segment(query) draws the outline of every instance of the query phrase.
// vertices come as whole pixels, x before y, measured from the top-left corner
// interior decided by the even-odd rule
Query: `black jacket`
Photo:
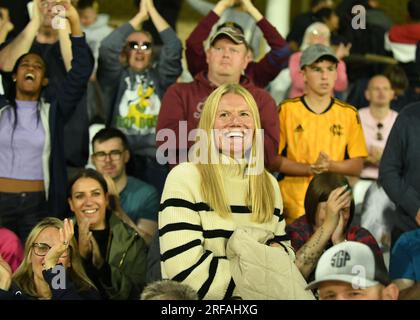
[[[65,273],[65,281],[62,283],[58,280],[53,279],[59,275],[54,273],[52,267],[51,269],[43,271],[43,275],[44,279],[49,285],[51,289],[52,295],[52,300],[97,300],[100,298],[98,292],[94,289],[83,291],[78,290],[73,283],[70,278],[68,272]],[[0,300],[34,300],[38,297],[31,296],[22,292],[20,288],[13,282],[8,292],[0,289]]]
[[[408,231],[418,228],[415,218],[420,206],[420,102],[407,105],[400,113],[391,131],[380,163],[379,180],[381,184],[390,198],[397,206],[397,213],[394,220],[395,226],[403,231]]]

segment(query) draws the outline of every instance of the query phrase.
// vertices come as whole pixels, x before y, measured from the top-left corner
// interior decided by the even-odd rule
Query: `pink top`
[[[385,147],[387,140],[393,125],[398,115],[399,114],[391,109],[387,117],[380,122],[382,124],[382,128],[378,129],[378,122],[372,115],[369,108],[366,107],[359,110],[359,114],[361,121],[365,137],[366,142],[369,152],[372,148],[379,148],[383,151]],[[369,166],[366,166],[361,173],[361,177],[364,178],[377,179],[379,171],[378,167],[373,165]],[[382,140],[378,140],[378,134],[382,136]]]
[[[305,85],[304,81],[303,76],[300,71],[300,59],[303,52],[297,52],[292,54],[289,60],[289,69],[292,83],[291,88],[289,94],[289,98],[293,98],[302,96],[305,92]],[[345,63],[341,60],[340,60],[337,67],[337,79],[334,87],[334,91],[340,92],[346,90],[348,85],[348,81]]]
[[[23,260],[24,256],[24,251],[21,243],[18,237],[11,231],[5,228],[0,228],[0,254],[5,261],[9,264],[13,272],[17,269]]]

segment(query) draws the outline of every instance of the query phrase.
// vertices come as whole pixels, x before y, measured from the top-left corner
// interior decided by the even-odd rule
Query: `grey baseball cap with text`
[[[320,44],[310,45],[307,49],[306,48],[303,52],[300,59],[300,66],[301,70],[304,66],[310,65],[314,63],[319,59],[322,57],[327,57],[331,60],[332,60],[336,62],[340,61],[338,59],[330,47]]]

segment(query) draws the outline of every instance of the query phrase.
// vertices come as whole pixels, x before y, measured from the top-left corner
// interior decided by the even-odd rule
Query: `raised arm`
[[[187,3],[194,9],[202,15],[206,15],[213,9],[215,5],[212,3],[208,1],[202,0],[187,0]]]
[[[0,8],[0,44],[1,44],[6,40],[7,36],[12,29],[13,31],[14,26],[11,22],[9,18],[9,14],[8,9],[4,8]]]
[[[231,7],[235,2],[234,0],[221,0],[214,6],[213,10],[208,13],[197,25],[186,40],[186,57],[188,69],[193,77],[199,72],[207,69],[207,65],[205,51],[203,43],[208,38],[213,27],[219,19],[221,15],[226,9]]]
[[[153,0],[146,0],[148,13],[162,40],[163,44],[160,54],[158,66],[158,74],[163,91],[165,91],[171,84],[175,82],[182,72],[182,44],[176,33],[159,13],[156,9],[153,3]]]
[[[34,0],[32,19],[20,34],[10,43],[0,51],[0,69],[6,72],[11,72],[18,58],[29,51],[36,36],[41,25],[40,0]]]
[[[58,36],[60,47],[61,56],[62,56],[64,64],[66,71],[69,71],[71,68],[71,62],[73,58],[71,47],[71,43],[69,35],[70,35],[70,27],[67,21],[65,21],[64,26],[66,26],[62,29],[58,29]]]
[[[149,15],[147,5],[148,1],[146,0],[144,1],[140,1],[139,5],[138,12],[129,22],[129,23],[133,28],[135,30],[141,28],[142,24],[149,19]]]
[[[99,50],[99,56],[97,77],[99,82],[103,88],[111,86],[113,87],[117,83],[121,73],[123,71],[124,67],[120,60],[120,56],[128,36],[136,30],[139,29],[144,22],[149,19],[146,6],[146,1],[141,1],[139,7],[138,13],[128,22],[111,32],[101,43]]]
[[[246,71],[249,77],[253,79],[254,83],[261,88],[265,88],[279,73],[282,69],[286,67],[291,53],[287,43],[277,30],[257,9],[250,0],[242,0],[242,8],[251,15],[255,20],[270,48],[270,50],[261,60],[256,63],[250,63]]]
[[[145,0],[147,11],[152,21],[158,32],[161,32],[166,29],[170,27],[166,20],[163,18],[155,8],[153,0]]]
[[[87,44],[81,28],[79,17],[76,9],[72,5],[66,4],[66,17],[69,23],[71,31],[72,55],[73,57],[70,70],[67,74],[62,86],[60,86],[56,96],[60,111],[65,119],[69,119],[77,104],[86,91],[86,87],[94,66],[94,62],[92,54]]]

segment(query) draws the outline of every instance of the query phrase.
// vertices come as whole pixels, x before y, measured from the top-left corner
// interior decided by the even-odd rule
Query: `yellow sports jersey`
[[[332,97],[330,106],[321,114],[314,113],[306,104],[303,97],[286,100],[280,104],[279,116],[280,122],[280,137],[279,154],[297,162],[311,164],[315,163],[321,150],[326,152],[332,161],[340,161],[353,158],[368,156],[366,144],[357,109],[350,105]],[[308,176],[286,176],[279,183],[283,199],[286,222],[289,223],[304,214],[304,199],[307,188],[312,177]]]

